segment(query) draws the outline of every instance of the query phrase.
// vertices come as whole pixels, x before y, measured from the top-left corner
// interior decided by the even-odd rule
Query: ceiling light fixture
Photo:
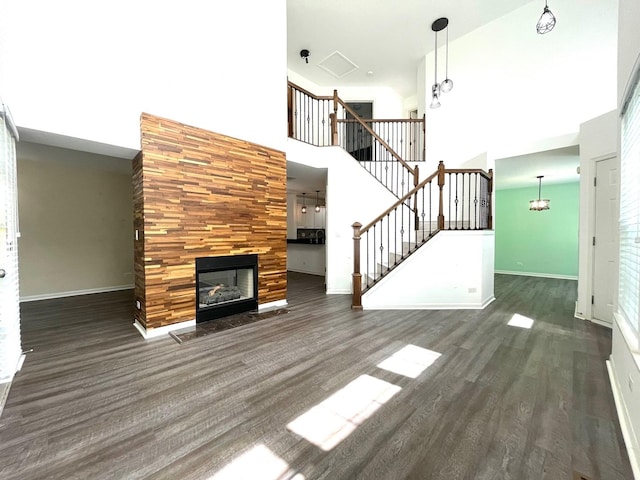
[[[453,87],[453,81],[448,78],[448,18],[442,17],[434,21],[431,26],[432,30],[435,34],[435,45],[434,54],[435,58],[434,63],[434,83],[432,87],[432,100],[430,106],[431,109],[439,108],[441,105],[439,99],[441,93],[447,93],[451,91]],[[438,82],[437,68],[438,66],[438,51],[437,36],[439,32],[447,28],[446,37],[446,43],[445,76],[445,80],[441,83]]]
[[[306,214],[307,213],[306,200],[306,193],[302,193],[303,197],[303,205],[301,210],[302,214]]]
[[[316,201],[315,212],[320,212],[321,208],[319,204],[319,200],[318,193],[319,195],[319,190],[316,190]]]
[[[545,0],[545,6],[542,14],[536,25],[536,30],[538,34],[544,34],[549,32],[555,27],[556,21],[555,17],[548,7],[547,0]]]
[[[303,58],[308,65],[308,62],[309,64],[308,59],[310,55],[310,51],[308,49],[304,49],[300,51],[300,55],[302,59]]]
[[[546,210],[550,208],[549,206],[550,200],[546,199],[541,199],[541,181],[543,177],[542,175],[536,177],[539,179],[539,185],[538,200],[530,200],[530,206],[529,210],[539,211]]]

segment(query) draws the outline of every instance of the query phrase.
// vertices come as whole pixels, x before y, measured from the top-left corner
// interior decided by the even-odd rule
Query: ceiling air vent
[[[351,73],[359,68],[358,66],[341,53],[336,51],[321,61],[318,66],[337,78],[341,78]]]

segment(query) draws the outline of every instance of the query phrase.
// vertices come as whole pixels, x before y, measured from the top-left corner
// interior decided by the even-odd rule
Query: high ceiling
[[[297,0],[287,0],[288,24],[288,68],[320,86],[392,86],[402,97],[416,94],[417,66],[421,59],[434,48],[434,34],[430,27],[433,21],[441,17],[449,18],[449,42],[528,3],[531,0],[460,0],[455,2],[444,0],[325,0],[319,1]],[[317,65],[337,51],[359,67],[339,79]],[[299,56],[302,48],[310,51],[308,64]],[[439,34],[438,41],[443,43],[444,37]]]
[[[434,48],[434,34],[430,27],[433,21],[443,16],[449,19],[449,42],[529,3],[532,0],[462,0],[454,2],[442,0],[325,0],[313,2],[306,0],[287,0],[288,20],[288,69],[318,85],[332,88],[346,86],[385,86],[393,88],[404,97],[416,94],[418,65],[422,58]],[[514,188],[537,184],[536,175],[545,175],[545,183],[561,183],[579,180],[576,169],[579,164],[578,146],[543,151],[496,161],[496,188]],[[296,179],[289,181],[289,191],[314,191],[320,187],[326,171],[301,166],[288,166],[289,176]],[[339,79],[318,65],[337,51],[358,67]],[[299,54],[304,48],[310,51],[308,64]],[[441,46],[445,38],[439,34],[438,41]],[[531,29],[538,18],[533,18]],[[544,3],[540,2],[540,14]]]

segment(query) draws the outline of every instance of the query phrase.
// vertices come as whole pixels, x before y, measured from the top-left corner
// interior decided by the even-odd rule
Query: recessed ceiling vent
[[[318,66],[337,78],[341,78],[353,72],[359,68],[358,66],[341,53],[337,50],[321,61]]]

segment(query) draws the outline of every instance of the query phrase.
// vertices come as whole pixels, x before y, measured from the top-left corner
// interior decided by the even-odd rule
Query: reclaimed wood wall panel
[[[148,329],[195,319],[195,258],[200,257],[253,253],[258,254],[258,302],[262,304],[286,299],[286,160],[283,152],[144,113],[141,118],[142,151],[140,173],[134,168],[134,184],[134,195],[142,195],[142,200],[134,199],[136,221],[141,220],[144,232],[136,243],[136,298],[143,303],[135,318]]]
[[[144,236],[144,214],[143,191],[142,158],[142,151],[132,161],[133,202],[134,214],[134,230],[137,240],[134,236],[134,289],[136,304],[136,308],[134,308],[134,317],[141,325],[145,325],[145,303],[144,299],[145,293]]]

